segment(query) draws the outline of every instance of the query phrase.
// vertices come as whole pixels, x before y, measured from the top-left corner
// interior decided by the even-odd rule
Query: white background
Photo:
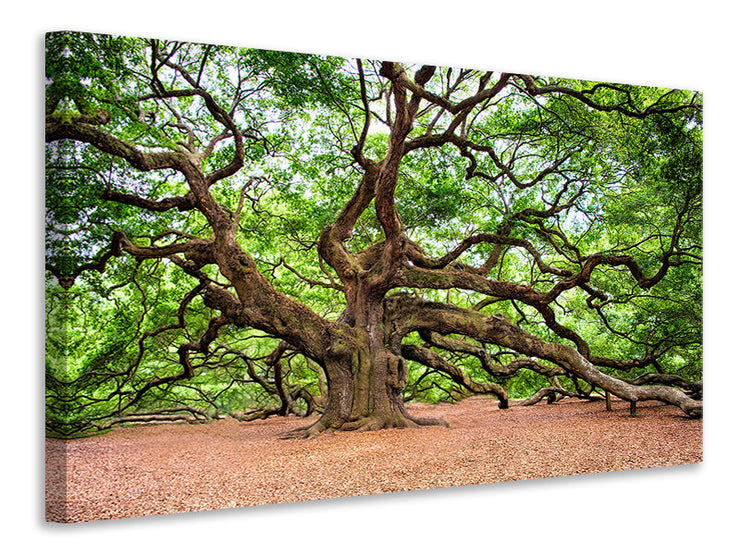
[[[602,3],[593,1],[525,2],[372,0],[365,5],[350,1],[268,2],[92,2],[15,2],[4,9],[1,38],[2,142],[2,287],[0,291],[3,388],[0,404],[2,476],[0,542],[5,552],[88,553],[246,553],[269,550],[273,553],[401,552],[495,552],[606,553],[729,552],[737,549],[738,441],[737,395],[725,396],[738,380],[737,302],[738,116],[738,63],[737,18],[731,2],[633,1]],[[73,525],[43,523],[43,259],[42,80],[44,31],[65,29],[173,39],[562,76],[703,90],[706,104],[705,191],[706,256],[705,463],[692,466],[234,510]]]

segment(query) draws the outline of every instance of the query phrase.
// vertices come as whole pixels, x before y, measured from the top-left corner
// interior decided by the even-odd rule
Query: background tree
[[[299,434],[313,435],[327,429],[371,429],[429,424],[407,412],[404,400],[457,398],[467,392],[493,394],[505,409],[510,397],[553,398],[608,392],[632,402],[653,399],[677,405],[690,416],[701,416],[701,100],[699,94],[684,91],[361,60],[61,32],[47,37],[47,217],[49,427],[54,433],[67,434],[144,418],[206,417],[239,409],[238,417],[321,411],[321,417]]]

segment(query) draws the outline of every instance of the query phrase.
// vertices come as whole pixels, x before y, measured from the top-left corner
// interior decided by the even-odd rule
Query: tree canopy
[[[676,405],[692,418],[702,414],[702,98],[698,92],[527,75],[60,31],[46,36],[46,109],[47,429],[56,436],[89,433],[127,422],[210,418],[227,413],[245,420],[277,414],[321,415],[298,433],[440,424],[415,417],[404,405],[410,400],[453,401],[470,394],[494,395],[504,409],[512,403],[611,394],[628,401],[657,400]]]

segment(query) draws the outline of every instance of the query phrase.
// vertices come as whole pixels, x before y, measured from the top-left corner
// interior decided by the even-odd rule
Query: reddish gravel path
[[[101,436],[65,441],[48,439],[47,444],[47,520],[70,522],[118,518],[357,495],[693,463],[702,461],[702,420],[687,420],[677,408],[652,404],[639,405],[637,417],[630,418],[628,403],[614,403],[615,410],[607,413],[602,402],[565,401],[555,405],[540,405],[499,410],[491,399],[472,398],[456,405],[410,405],[412,414],[445,418],[451,428],[429,427],[418,429],[324,435],[312,440],[279,440],[278,435],[303,425],[301,418],[271,418],[265,421],[241,423],[230,418],[202,425],[172,424],[121,428]],[[62,479],[67,476],[66,504]]]

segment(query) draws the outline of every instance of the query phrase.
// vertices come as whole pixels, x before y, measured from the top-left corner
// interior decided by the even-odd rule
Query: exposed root
[[[436,418],[426,417],[417,417],[410,415],[403,405],[401,408],[401,412],[404,418],[412,422],[417,426],[443,426],[449,429],[449,424],[445,420]]]
[[[408,417],[419,426],[443,426],[449,428],[449,424],[443,419],[423,417]]]
[[[293,430],[284,433],[279,436],[279,439],[309,439],[317,436],[322,433],[334,429],[320,419],[309,425],[297,428]]]
[[[369,417],[364,417],[346,422],[339,428],[342,431],[375,431],[383,429],[394,429],[417,428],[424,426],[430,426],[437,425],[449,427],[448,423],[442,419],[421,417],[414,417],[406,413],[407,414],[394,414],[391,418]]]
[[[340,428],[341,431],[376,431],[387,427],[383,421],[377,418],[368,417],[364,417],[356,420],[345,422]]]
[[[351,431],[357,432],[374,431],[385,429],[394,429],[417,428],[424,426],[443,426],[449,428],[449,424],[442,419],[422,417],[416,417],[406,414],[395,414],[389,418],[366,416],[335,423],[324,422],[320,419],[314,423],[282,434],[279,439],[310,439],[326,433]]]
[[[271,416],[280,414],[280,406],[271,406],[265,408],[252,411],[246,413],[238,412],[234,412],[228,413],[231,417],[242,422],[248,422],[260,419],[260,420],[264,420]]]

